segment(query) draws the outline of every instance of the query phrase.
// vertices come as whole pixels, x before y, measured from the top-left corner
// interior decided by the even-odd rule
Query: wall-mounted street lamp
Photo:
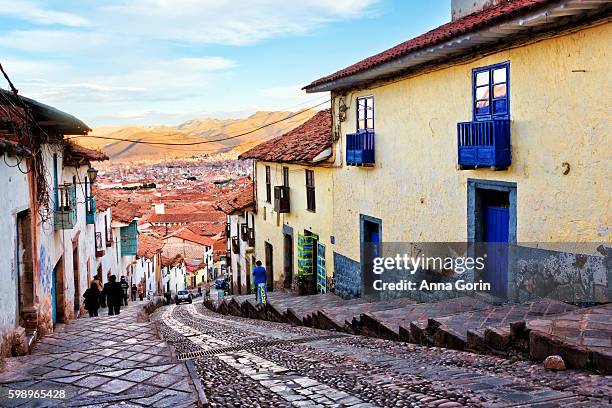
[[[94,183],[96,179],[98,174],[98,170],[92,167],[90,167],[87,171],[87,175],[90,182],[90,183]]]

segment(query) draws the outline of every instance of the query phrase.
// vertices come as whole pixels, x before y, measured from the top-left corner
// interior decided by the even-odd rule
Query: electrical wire
[[[90,138],[111,140],[129,142],[136,144],[156,145],[165,146],[190,146],[206,144],[235,139],[246,135],[254,133],[260,130],[293,118],[310,110],[318,107],[330,102],[330,98],[325,101],[290,115],[282,119],[277,120],[242,133],[212,140],[207,140],[198,142],[184,143],[151,142],[147,142],[145,141],[111,137],[107,136],[98,136],[90,135],[76,136],[66,139],[69,140],[83,138]],[[159,133],[158,134],[166,136],[170,136],[179,135],[184,136],[187,134],[178,132],[169,134]]]

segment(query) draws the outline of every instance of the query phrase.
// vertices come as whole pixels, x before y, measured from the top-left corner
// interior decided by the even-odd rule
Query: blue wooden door
[[[379,225],[369,222],[367,224],[365,240],[367,242],[373,244],[371,247],[373,251],[372,255],[375,257],[380,256],[380,234]]]
[[[51,283],[51,291],[52,321],[54,325],[56,324],[57,320],[57,313],[56,292],[56,269],[54,268],[52,272]]]
[[[509,210],[507,207],[485,206],[484,241],[487,242],[487,255],[485,279],[491,284],[491,293],[498,296],[503,297],[507,297],[508,275],[508,252],[509,230]]]

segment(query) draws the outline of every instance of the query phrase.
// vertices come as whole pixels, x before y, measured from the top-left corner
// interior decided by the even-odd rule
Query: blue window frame
[[[357,132],[364,131],[374,131],[374,109],[373,105],[374,97],[372,96],[366,96],[364,97],[359,97],[356,99],[357,103]]]
[[[510,88],[509,67],[509,61],[485,67],[473,69],[472,73],[473,111],[473,117],[474,121],[479,121],[497,119],[509,119],[510,114],[509,93]]]

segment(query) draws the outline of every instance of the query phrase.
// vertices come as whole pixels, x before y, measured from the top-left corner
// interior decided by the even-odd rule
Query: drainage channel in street
[[[246,344],[234,346],[229,346],[206,350],[200,350],[191,352],[179,353],[177,355],[178,360],[184,360],[220,354],[235,351],[239,351],[256,349],[288,344],[301,344],[319,341],[339,338],[346,337],[346,335],[338,334],[336,335],[303,337],[295,339],[288,339],[268,340],[251,342]],[[193,337],[194,335],[184,337]]]

